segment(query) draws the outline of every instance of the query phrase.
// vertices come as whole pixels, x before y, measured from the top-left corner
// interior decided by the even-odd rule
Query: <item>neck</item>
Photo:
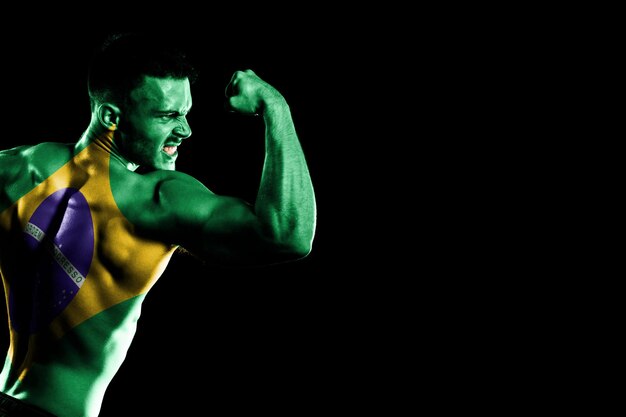
[[[122,153],[120,148],[115,139],[115,129],[105,130],[99,130],[93,129],[91,125],[83,134],[75,146],[75,154],[77,154],[88,146],[93,145],[102,150],[110,154],[112,163],[114,162],[120,164],[130,171],[134,171],[140,166],[125,158]]]

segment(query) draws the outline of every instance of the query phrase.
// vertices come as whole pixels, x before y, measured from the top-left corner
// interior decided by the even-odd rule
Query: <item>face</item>
[[[157,169],[174,170],[180,144],[191,135],[191,130],[185,116],[190,111],[192,104],[189,79],[158,78],[146,76],[142,84],[130,93],[130,105],[122,115],[119,132],[121,141],[122,151],[127,159],[136,164]]]

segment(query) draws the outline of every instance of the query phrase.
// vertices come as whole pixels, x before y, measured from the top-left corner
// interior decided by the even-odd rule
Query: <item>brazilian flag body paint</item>
[[[145,295],[164,271],[176,247],[138,236],[132,221],[123,214],[125,204],[133,199],[132,190],[123,190],[115,170],[110,166],[111,134],[75,152],[73,144],[45,143],[16,151],[25,170],[0,199],[0,266],[8,310],[10,334],[10,344],[0,378],[0,391],[62,416],[97,416],[107,387],[122,363],[133,338]],[[124,175],[138,175],[126,170]]]

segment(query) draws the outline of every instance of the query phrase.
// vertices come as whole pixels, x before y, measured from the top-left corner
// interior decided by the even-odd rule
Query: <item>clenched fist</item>
[[[284,101],[283,97],[278,91],[255,74],[251,69],[241,71],[236,71],[233,75],[225,90],[225,94],[227,99],[226,104],[227,110],[244,114],[255,115],[263,114],[265,107],[270,103],[276,101]]]

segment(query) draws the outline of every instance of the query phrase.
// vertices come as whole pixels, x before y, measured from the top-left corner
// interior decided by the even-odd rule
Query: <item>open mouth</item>
[[[172,156],[176,154],[177,152],[178,146],[164,146],[163,149],[164,152],[170,156]]]

